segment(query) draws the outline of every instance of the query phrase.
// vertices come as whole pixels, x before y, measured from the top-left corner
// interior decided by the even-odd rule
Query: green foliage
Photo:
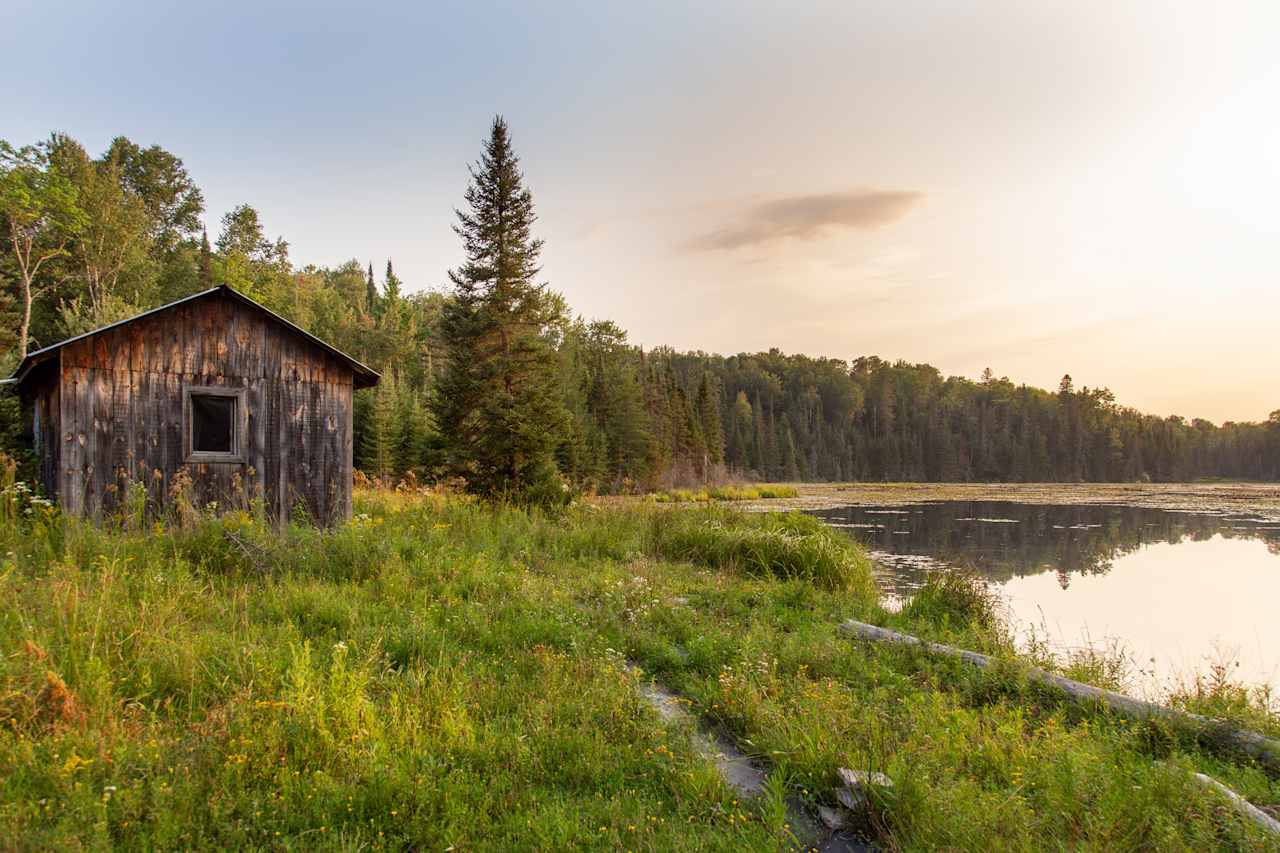
[[[449,468],[477,494],[521,501],[563,503],[568,494],[561,484],[553,455],[567,417],[555,383],[556,357],[548,333],[556,306],[535,281],[542,242],[532,237],[533,200],[523,181],[505,122],[498,116],[466,193],[467,211],[458,211],[456,230],[463,242],[467,263],[449,274],[455,290],[441,317],[440,330],[449,358],[435,394],[435,410]]]
[[[1276,705],[1275,697],[1268,687],[1245,687],[1232,678],[1232,666],[1226,663],[1214,663],[1207,673],[1197,673],[1186,683],[1176,688],[1169,699],[1173,707],[1214,719],[1229,721],[1239,726],[1263,732],[1274,738],[1280,738],[1280,719],[1271,711]]]
[[[539,492],[558,503],[568,491],[607,492],[705,488],[732,481],[1175,481],[1201,477],[1280,480],[1280,413],[1264,423],[1214,424],[1150,416],[1118,405],[1107,389],[1078,388],[1067,377],[1054,392],[1017,385],[987,370],[979,382],[944,376],[931,366],[866,357],[847,362],[771,351],[727,357],[659,348],[644,353],[611,321],[573,320],[563,299],[535,282],[540,243],[532,237],[533,209],[503,125],[500,157],[492,136],[467,195],[469,210],[458,223],[469,256],[454,274],[454,293],[411,292],[388,261],[380,286],[371,263],[350,261],[328,269],[293,264],[284,239],[268,239],[259,211],[244,203],[225,215],[214,247],[202,229],[203,195],[175,154],[119,137],[97,158],[64,134],[32,147],[3,146],[0,283],[0,369],[12,369],[27,341],[42,346],[225,281],[384,374],[395,373],[396,393],[375,407],[376,392],[356,395],[356,464],[381,477],[461,475],[487,495]]]
[[[452,845],[459,849],[794,849],[783,806],[787,799],[830,805],[836,767],[880,770],[894,780],[893,794],[875,798],[869,829],[881,849],[1268,849],[1265,835],[1188,778],[1191,769],[1209,773],[1266,808],[1280,803],[1280,786],[1250,764],[1209,754],[1192,740],[1121,721],[1100,710],[1060,707],[1027,692],[972,689],[973,669],[902,650],[856,645],[834,632],[842,618],[884,619],[875,601],[766,571],[746,577],[650,552],[654,518],[702,524],[702,511],[573,506],[559,513],[387,490],[356,493],[356,520],[332,531],[296,526],[277,531],[247,513],[196,519],[186,527],[91,526],[55,515],[6,516],[0,527],[0,793],[0,835],[35,849],[142,848],[403,849]],[[746,801],[727,788],[681,728],[666,725],[641,699],[628,659],[679,693],[698,720],[731,736],[771,772],[764,796]],[[773,522],[792,537],[815,532],[807,520]],[[762,530],[751,517],[722,514],[723,527]]]
[[[689,561],[717,568],[741,572],[749,576],[772,576],[784,579],[804,580],[827,589],[845,590],[865,601],[875,601],[876,593],[869,561],[861,550],[811,517],[799,513],[781,514],[772,513],[742,516],[709,509],[704,511],[662,513],[653,518],[650,534],[651,549],[663,558]]]
[[[368,266],[366,285],[366,312],[371,316],[377,316],[380,312],[381,297],[374,279],[372,263]]]
[[[1000,601],[997,594],[981,576],[960,570],[943,570],[930,573],[921,587],[915,591],[902,612],[902,617],[908,621],[927,623],[944,633],[951,631],[970,632],[993,644],[1008,646],[1009,641],[999,609]]]
[[[77,187],[61,169],[55,167],[51,159],[52,143],[14,149],[8,142],[0,140],[0,243],[4,249],[5,259],[15,272],[17,299],[6,293],[5,303],[16,302],[18,318],[16,339],[18,360],[26,355],[32,333],[31,327],[34,303],[50,291],[58,279],[53,274],[55,263],[69,255],[69,247],[87,225]]]
[[[82,301],[78,314],[91,328],[113,322],[126,304],[128,312],[135,314],[147,297],[143,287],[155,280],[159,262],[152,240],[153,224],[149,216],[146,198],[134,191],[125,175],[124,148],[117,144],[100,159],[92,159],[77,141],[56,133],[49,144],[52,169],[66,176],[76,188],[77,202],[84,215],[84,223],[71,246],[67,268],[68,284]]]
[[[642,386],[639,351],[627,344],[626,333],[611,321],[586,322],[580,319],[559,330],[559,350],[561,393],[569,413],[568,433],[556,451],[561,471],[582,487],[594,491],[629,491],[648,484],[654,474],[655,440],[645,407],[645,390]]]
[[[0,460],[13,460],[18,478],[29,481],[34,480],[37,461],[29,445],[27,434],[29,427],[27,415],[17,394],[7,387],[0,387]]]
[[[202,231],[201,218],[204,211],[203,194],[188,174],[182,160],[155,144],[144,149],[122,136],[114,139],[103,159],[118,164],[118,180],[126,191],[140,200],[146,213],[151,239],[156,250],[163,253],[176,251],[182,243],[190,243],[198,232]]]
[[[705,502],[712,501],[750,501],[755,500],[793,498],[799,494],[798,490],[792,486],[777,484],[761,484],[742,486],[724,486],[708,487],[696,490],[686,489],[670,489],[655,495],[653,499],[660,503]]]
[[[398,457],[396,444],[400,409],[398,405],[399,389],[394,371],[389,372],[380,382],[377,387],[368,392],[372,400],[363,417],[362,440],[358,459],[360,469],[371,476],[384,479],[393,477],[398,471]]]

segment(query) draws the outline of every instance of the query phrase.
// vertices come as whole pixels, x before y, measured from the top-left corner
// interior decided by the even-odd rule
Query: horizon
[[[260,211],[269,235],[286,239],[295,266],[393,260],[409,291],[439,289],[462,255],[450,225],[491,115],[506,115],[540,218],[536,233],[546,240],[543,277],[579,315],[616,321],[636,345],[727,354],[779,351],[851,361],[861,354],[933,365],[944,375],[976,380],[985,367],[1015,383],[1052,390],[1066,373],[1080,386],[1110,388],[1120,404],[1162,416],[1258,423],[1280,404],[1262,397],[1280,353],[1271,318],[1280,315],[1280,223],[1268,208],[1280,185],[1280,71],[1267,41],[1280,10],[1262,2],[1209,11],[1194,4],[1122,3],[1104,9],[1028,10],[1008,1],[978,12],[840,4],[785,15],[758,5],[641,10],[496,7],[366,11],[358,20],[256,8],[225,12],[82,6],[82,14],[27,2],[0,41],[11,78],[48,47],[31,32],[59,32],[59,48],[100,67],[92,78],[61,64],[15,95],[4,137],[19,145],[63,130],[97,154],[118,134],[180,156],[206,197],[205,221],[213,238],[223,214],[242,202]],[[495,40],[503,61],[480,67],[467,63],[476,31]],[[421,48],[423,32],[457,33]]]

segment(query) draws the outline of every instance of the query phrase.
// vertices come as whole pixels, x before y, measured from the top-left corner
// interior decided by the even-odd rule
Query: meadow
[[[459,495],[361,490],[353,522],[325,532],[296,522],[279,531],[252,509],[151,519],[141,509],[95,524],[69,520],[9,485],[0,506],[0,848],[16,850],[135,848],[602,850],[792,849],[798,845],[783,801],[831,805],[837,767],[882,771],[895,783],[874,797],[863,832],[883,849],[1268,849],[1276,844],[1188,774],[1205,771],[1264,808],[1280,805],[1280,783],[1250,761],[1218,751],[1189,732],[1068,703],[1021,674],[1034,661],[1107,686],[1123,686],[1124,674],[1098,653],[1055,662],[1046,652],[1018,655],[982,586],[960,576],[940,576],[898,614],[882,609],[869,562],[860,548],[806,516],[743,514],[721,506],[588,505],[551,512],[481,504]],[[655,679],[684,698],[695,720],[730,737],[770,773],[765,794],[740,798],[693,745],[688,727],[665,723],[638,691],[642,679]],[[985,672],[909,649],[854,643],[836,630],[849,617],[999,655],[1003,666]],[[1279,734],[1280,723],[1226,679],[1206,680],[1176,702]]]

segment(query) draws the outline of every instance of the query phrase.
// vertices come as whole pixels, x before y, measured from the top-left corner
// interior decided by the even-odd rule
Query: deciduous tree
[[[25,357],[28,349],[33,304],[48,290],[50,284],[39,284],[39,276],[48,263],[69,255],[68,248],[85,227],[86,218],[79,205],[76,186],[50,164],[48,145],[26,146],[15,150],[9,143],[0,141],[0,216],[3,220],[5,247],[17,272],[19,296],[18,358]]]

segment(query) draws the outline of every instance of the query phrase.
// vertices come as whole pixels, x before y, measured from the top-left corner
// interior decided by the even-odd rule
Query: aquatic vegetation
[[[813,509],[834,508],[854,504],[880,506],[887,505],[908,506],[927,502],[948,501],[980,502],[993,501],[1011,501],[1026,504],[1121,505],[1178,511],[1219,514],[1226,517],[1244,513],[1263,524],[1280,524],[1280,489],[1273,483],[1228,482],[1135,484],[1130,483],[992,483],[859,482],[855,483],[797,483],[797,496],[780,502],[783,509]]]

